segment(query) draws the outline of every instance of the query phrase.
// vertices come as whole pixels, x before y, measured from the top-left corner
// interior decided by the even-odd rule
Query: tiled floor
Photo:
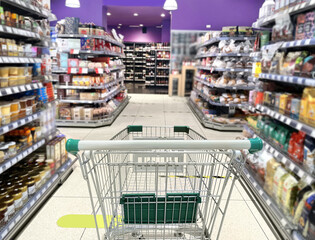
[[[131,101],[112,126],[108,127],[94,129],[74,128],[60,128],[61,132],[65,134],[70,138],[95,140],[108,139],[128,125],[170,126],[177,125],[186,125],[190,127],[203,135],[208,139],[235,139],[241,133],[229,133],[219,132],[203,128],[187,106],[185,98],[170,97],[163,95],[132,95]],[[76,162],[74,172],[46,203],[21,233],[17,239],[24,240],[84,239],[97,239],[95,229],[78,229],[61,228],[57,226],[57,220],[61,217],[68,214],[91,214],[91,208],[87,185],[83,179],[79,165]],[[236,186],[233,192],[221,235],[221,239],[246,240],[268,240],[276,239],[271,231],[242,186],[237,181]]]

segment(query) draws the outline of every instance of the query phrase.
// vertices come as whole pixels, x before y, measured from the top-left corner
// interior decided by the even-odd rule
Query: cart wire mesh
[[[83,176],[87,183],[96,224],[98,239],[123,239],[219,239],[221,229],[235,181],[239,178],[244,162],[239,152],[227,149],[196,150],[149,149],[135,151],[103,150],[85,151],[77,155],[79,160]],[[114,136],[111,140],[206,140],[200,134],[187,127],[159,127],[129,126]],[[97,214],[103,215],[104,229],[100,229],[97,224]]]

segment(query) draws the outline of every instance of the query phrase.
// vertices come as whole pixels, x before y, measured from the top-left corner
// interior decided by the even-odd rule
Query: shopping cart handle
[[[223,149],[228,149],[239,150],[248,149],[250,153],[254,153],[263,149],[263,144],[262,139],[256,138],[255,139],[241,140],[129,140],[123,141],[111,140],[107,141],[87,140],[79,141],[81,140],[70,139],[67,141],[66,148],[69,153],[75,154],[81,150],[103,150],[126,151],[149,150],[159,149],[182,150],[200,150]]]

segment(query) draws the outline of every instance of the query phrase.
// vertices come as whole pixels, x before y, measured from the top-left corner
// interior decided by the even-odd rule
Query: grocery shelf
[[[254,52],[250,53],[250,57],[254,58],[258,58],[262,57],[262,53],[260,51],[258,52]]]
[[[8,132],[18,128],[22,126],[35,120],[39,119],[43,111],[41,111],[36,113],[21,119],[18,119],[20,120],[8,124],[0,127],[0,135],[2,135]]]
[[[269,25],[275,22],[276,18],[284,14],[287,14],[294,15],[307,10],[315,8],[315,0],[311,0],[308,2],[303,3],[290,7],[284,11],[282,11],[278,13],[259,19],[253,25],[256,27],[264,27]]]
[[[218,68],[208,67],[200,66],[196,66],[197,69],[206,70],[213,72],[252,72],[252,69],[248,69],[236,68]]]
[[[32,84],[21,85],[12,87],[0,88],[0,97],[1,97],[5,96],[19,93],[36,89],[44,87],[42,83],[30,83]]]
[[[204,127],[216,130],[223,131],[242,131],[243,129],[243,125],[241,124],[225,124],[217,123],[205,117],[205,115],[195,103],[190,99],[188,101],[188,106],[190,107],[192,111],[199,121]]]
[[[45,19],[50,17],[51,13],[49,10],[41,8],[39,8],[30,4],[27,4],[25,1],[21,0],[2,0],[1,2],[1,6],[5,7],[10,6],[10,7],[14,7],[16,12],[23,15],[30,16],[36,19]]]
[[[279,149],[279,148],[268,143],[271,142],[267,139],[261,134],[260,134],[254,129],[250,126],[248,126],[249,128],[253,133],[253,137],[259,137],[264,142],[264,146],[266,150],[274,156],[278,161],[282,163],[289,169],[301,178],[305,178],[306,183],[311,185],[311,184],[315,182],[315,176],[310,173],[301,165],[294,162],[284,151]]]
[[[247,106],[247,104],[225,104],[213,102],[207,95],[203,93],[199,90],[197,88],[193,88],[193,92],[194,91],[205,100],[211,104],[212,105],[218,106],[231,107],[237,107],[242,108]]]
[[[25,57],[20,57],[4,56],[0,56],[0,65],[2,62],[2,64],[19,63],[23,64],[24,63],[41,63],[42,61],[42,59],[41,58]]]
[[[92,128],[106,126],[111,125],[123,110],[127,105],[129,102],[130,97],[128,97],[124,99],[119,105],[107,118],[98,120],[64,120],[56,119],[56,123],[58,127],[94,127]]]
[[[253,195],[259,204],[258,210],[259,208],[263,208],[263,216],[266,214],[273,221],[273,225],[277,226],[276,228],[277,235],[280,234],[277,239],[293,239],[291,233],[295,228],[285,214],[280,210],[278,206],[274,201],[265,191],[261,184],[256,180],[248,166],[245,166],[241,174],[241,183],[246,185],[245,189],[249,188],[250,192],[250,195]],[[270,220],[266,219],[268,221]],[[301,240],[304,238],[300,239]]]
[[[110,87],[123,81],[124,81],[125,78],[121,78],[116,80],[115,80],[104,84],[99,86],[83,86],[67,85],[56,85],[54,86],[58,89],[80,89],[84,90],[95,89],[104,89]]]
[[[42,139],[31,146],[27,148],[27,149],[13,157],[4,161],[4,162],[0,164],[0,174],[2,173],[21,160],[32,153],[45,144],[45,139]]]
[[[124,56],[124,54],[115,52],[109,50],[99,51],[87,50],[75,49],[72,49],[68,50],[58,50],[61,52],[68,53],[74,55],[78,55],[83,54],[81,55],[99,56],[99,55],[103,56],[118,57],[123,58]]]
[[[101,100],[87,100],[71,99],[72,98],[66,99],[60,99],[57,101],[64,103],[69,103],[86,104],[94,104],[105,103],[114,97],[121,91],[125,88],[122,87],[113,91],[109,92],[105,98]],[[0,129],[1,131],[1,127]]]
[[[294,41],[284,42],[281,47],[282,49],[286,48],[290,48],[303,47],[315,46],[315,38],[313,38],[311,39],[298,40]],[[314,6],[315,8],[315,5]]]
[[[151,83],[153,84],[146,84],[146,86],[151,86],[151,87],[155,86],[160,87],[168,87],[168,84],[157,84]]]
[[[58,33],[57,38],[89,38],[102,39],[115,45],[123,48],[126,46],[122,43],[117,41],[117,40],[110,38],[112,37],[107,36],[91,35],[74,34],[59,34]]]
[[[72,171],[72,166],[76,160],[73,161],[69,159],[51,176],[51,178],[37,191],[36,191],[34,195],[30,196],[28,200],[24,206],[17,212],[8,221],[0,230],[0,239],[6,239],[4,240],[14,239],[15,236],[28,221],[32,217],[35,212],[39,210],[43,203],[45,203],[51,194],[64,180]]]
[[[314,138],[315,138],[315,128],[312,127],[302,122],[298,121],[272,110],[265,106],[259,105],[257,105],[256,108],[257,109],[262,112],[277,120],[286,124],[287,125],[300,131],[300,130],[304,132]]]
[[[169,78],[168,74],[167,76],[157,75],[156,78]]]
[[[255,89],[255,86],[240,86],[242,85],[238,86],[217,86],[208,82],[208,81],[203,80],[200,78],[195,76],[194,78],[195,80],[204,84],[212,88],[217,88],[231,90],[251,90]]]
[[[156,58],[157,60],[166,61],[170,61],[170,59],[168,58]]]
[[[156,69],[160,69],[169,70],[169,67],[156,67]]]
[[[259,75],[260,80],[261,79],[264,79],[276,81],[280,82],[296,84],[306,86],[315,87],[315,79],[309,78],[300,77],[294,76],[288,76],[273,74],[267,74],[263,73]]]
[[[209,46],[213,44],[217,43],[223,40],[229,40],[242,41],[251,40],[255,40],[255,37],[216,37],[218,38],[213,38],[203,43],[196,47],[199,48]]]
[[[3,37],[9,36],[12,37],[21,38],[26,38],[26,39],[34,41],[34,40],[39,41],[41,40],[41,38],[39,34],[26,30],[13,27],[2,25],[0,25],[0,33],[2,36]]]
[[[109,68],[95,68],[91,69],[87,68],[70,68],[72,67],[66,68],[54,69],[52,72],[56,74],[92,74],[90,73],[102,74],[117,71],[126,69],[123,67],[125,66],[121,67],[115,68],[117,67]]]
[[[204,54],[196,55],[195,58],[199,58],[214,57],[249,57],[250,55],[250,53],[226,53],[228,54],[224,53],[208,53]]]

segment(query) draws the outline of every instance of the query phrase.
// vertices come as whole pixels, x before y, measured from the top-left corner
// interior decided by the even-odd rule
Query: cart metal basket
[[[214,141],[206,140],[199,134],[188,127],[157,127],[129,126],[108,141],[82,141],[69,139],[67,143],[67,150],[78,157],[84,178],[87,182],[99,240],[104,233],[106,239],[218,239],[235,181],[240,175],[244,162],[239,150],[247,149],[253,152],[263,149],[261,139],[221,141]],[[97,212],[100,212],[104,226],[102,235],[98,226],[97,217]]]

